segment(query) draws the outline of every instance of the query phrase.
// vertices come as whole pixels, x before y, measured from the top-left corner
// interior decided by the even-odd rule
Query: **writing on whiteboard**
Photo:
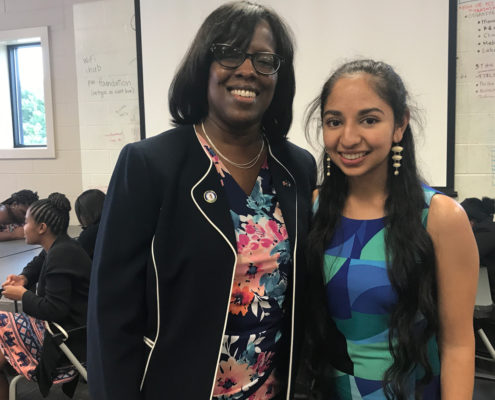
[[[114,132],[105,134],[105,136],[108,140],[110,142],[114,143],[119,142],[123,142],[124,140],[124,134],[121,130],[120,132]]]
[[[466,34],[469,39],[465,42],[459,52],[462,56],[464,61],[457,74],[458,82],[464,83],[470,86],[470,91],[479,99],[495,98],[495,62],[492,60],[495,55],[495,0],[488,1],[473,1],[459,4],[459,29]]]
[[[107,74],[105,69],[94,54],[90,55],[82,55],[81,58],[83,69],[83,73],[86,78],[86,87],[88,91],[88,95],[93,98],[103,99],[110,98],[120,98],[122,95],[124,98],[137,97],[136,85],[134,81],[136,77],[128,75],[119,75],[119,76]]]

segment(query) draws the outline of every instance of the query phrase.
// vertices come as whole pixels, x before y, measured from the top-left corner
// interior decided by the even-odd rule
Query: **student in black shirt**
[[[95,189],[90,189],[83,192],[76,200],[74,206],[77,217],[82,228],[82,231],[78,238],[78,241],[92,259],[94,251],[99,224],[105,199],[105,195],[101,190]]]
[[[484,196],[481,200],[477,198],[466,198],[461,204],[465,210],[471,223],[478,249],[480,260],[480,264],[487,267],[492,300],[495,300],[495,223],[493,220],[495,209],[495,200]]]
[[[44,347],[45,336],[44,321],[51,321],[60,324],[66,331],[86,324],[86,320],[91,260],[79,244],[67,235],[69,220],[70,203],[64,195],[59,193],[52,193],[47,199],[39,200],[32,204],[27,211],[24,229],[27,244],[40,244],[46,253],[43,263],[37,257],[25,267],[20,275],[9,275],[2,285],[4,297],[14,300],[22,300],[24,314],[0,312],[0,367],[8,363],[19,373],[30,379],[38,377],[38,364],[47,362]],[[8,384],[3,374],[0,374],[0,400],[8,399]],[[83,343],[66,343],[76,353],[81,354],[85,351]],[[73,378],[67,373],[63,376],[52,375],[57,382],[64,382]],[[51,352],[50,357],[55,357],[54,363],[64,362],[62,353]],[[36,293],[27,289],[37,282]]]

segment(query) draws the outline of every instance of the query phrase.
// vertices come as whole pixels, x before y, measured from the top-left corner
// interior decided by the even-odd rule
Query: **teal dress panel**
[[[343,217],[324,255],[324,273],[328,309],[336,330],[335,334],[336,340],[328,345],[333,347],[331,353],[338,355],[332,362],[334,393],[327,395],[327,399],[349,400],[368,399],[385,399],[382,380],[385,372],[393,361],[388,342],[389,331],[388,327],[390,315],[397,301],[396,295],[388,278],[385,251],[385,218],[366,220],[357,220]],[[437,339],[432,337],[428,345],[429,360],[433,368],[434,378],[423,390],[423,399],[428,400],[440,399],[440,383],[439,379],[440,367]],[[431,199],[437,191],[424,185],[425,201],[422,218],[425,228]],[[410,376],[410,398],[414,399],[415,384],[424,375],[419,365]],[[417,326],[421,330],[422,318],[418,317]]]

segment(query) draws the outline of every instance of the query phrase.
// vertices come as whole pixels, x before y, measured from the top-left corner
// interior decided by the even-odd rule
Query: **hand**
[[[22,286],[18,286],[8,285],[3,287],[3,290],[2,295],[9,299],[14,300],[22,300],[22,298],[23,294],[28,290]]]
[[[17,275],[12,274],[8,275],[6,280],[2,285],[3,289],[6,286],[24,286],[27,282],[27,278],[23,275]]]

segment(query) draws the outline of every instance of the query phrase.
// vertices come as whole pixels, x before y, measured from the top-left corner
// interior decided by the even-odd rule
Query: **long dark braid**
[[[30,214],[37,224],[45,223],[52,233],[57,236],[61,234],[66,234],[69,223],[69,214],[71,207],[69,200],[63,194],[55,192],[49,195],[47,199],[39,200],[33,203],[29,209]]]
[[[438,316],[435,269],[436,265],[432,241],[422,222],[422,212],[425,200],[420,177],[416,166],[413,135],[408,124],[400,144],[404,149],[400,176],[394,176],[391,162],[388,169],[387,185],[388,196],[385,203],[386,227],[385,239],[388,275],[397,296],[397,302],[389,320],[389,345],[393,358],[393,363],[384,375],[386,399],[406,400],[408,388],[407,383],[415,365],[419,365],[426,371],[416,390],[416,399],[420,396],[421,387],[432,379],[433,374],[427,353],[427,343],[438,330]],[[313,311],[310,337],[314,345],[315,367],[320,375],[325,365],[325,343],[331,334],[331,322],[326,305],[323,276],[323,254],[331,239],[340,220],[348,191],[347,178],[337,166],[333,164],[331,175],[324,178],[319,195],[319,205],[309,237],[309,271],[313,295]],[[409,111],[407,104],[407,92],[401,79],[389,65],[371,60],[358,60],[342,65],[325,84],[321,94],[309,107],[307,121],[307,137],[312,116],[319,111],[321,120],[324,105],[337,80],[344,76],[366,73],[370,75],[370,81],[376,92],[393,110],[396,123],[403,121]],[[420,313],[424,318],[424,326],[418,330],[415,324]]]

